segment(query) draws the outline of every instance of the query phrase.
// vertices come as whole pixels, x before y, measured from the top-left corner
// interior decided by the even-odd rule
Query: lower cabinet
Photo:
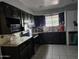
[[[19,50],[17,47],[1,47],[1,48],[3,59],[20,59],[20,58],[19,55],[20,57]]]
[[[20,45],[15,47],[1,47],[3,58],[4,59],[31,59],[31,57],[32,57],[34,53],[33,44],[30,38],[29,40],[28,40]]]
[[[78,32],[74,31],[70,31],[72,32],[69,32],[69,45],[78,45]]]
[[[49,32],[45,33],[40,33],[39,35],[40,39],[39,37],[40,43],[41,44],[66,44],[66,33],[64,32]]]
[[[50,33],[41,33],[37,35],[39,36],[33,37],[30,39],[24,42],[18,46],[9,46],[1,47],[3,58],[4,59],[31,59],[32,56],[36,53],[38,49],[41,44],[66,44],[66,33],[64,32],[54,32]]]
[[[36,53],[40,45],[40,41],[39,37],[40,38],[38,33],[38,36],[34,38],[33,39],[34,49],[34,53]]]

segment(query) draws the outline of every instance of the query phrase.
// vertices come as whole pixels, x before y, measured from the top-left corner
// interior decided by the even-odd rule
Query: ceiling
[[[42,11],[40,10],[50,9],[62,7],[67,5],[73,3],[77,2],[77,0],[19,0],[23,3],[28,7],[34,11]]]
[[[13,5],[21,9],[22,9],[27,12],[27,11],[32,14],[36,14],[34,13],[39,14],[39,12],[43,12],[41,13],[46,14],[47,11],[49,15],[48,9],[49,10],[55,10],[55,9],[63,7],[63,8],[67,6],[67,5],[71,5],[72,4],[77,3],[77,0],[1,0],[3,1]]]

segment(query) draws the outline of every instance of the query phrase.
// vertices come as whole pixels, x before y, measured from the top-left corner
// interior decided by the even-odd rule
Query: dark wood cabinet
[[[24,44],[24,47],[23,45],[19,48],[21,48],[20,53],[21,59],[31,59],[32,56],[34,52],[33,47],[32,41],[27,41],[27,44]]]
[[[76,31],[70,31],[69,34],[69,45],[78,45],[78,32]]]
[[[5,59],[31,59],[31,57],[32,57],[34,53],[34,51],[33,47],[34,49],[33,44],[31,40],[32,40],[32,38],[26,41],[20,45],[15,47],[1,47],[2,53],[3,56],[10,56],[8,57],[4,57],[2,58]]]
[[[19,22],[20,25],[21,25],[21,28],[20,29],[22,30],[21,28],[23,28],[25,24],[25,22],[24,21],[27,20],[27,21],[32,21],[32,19],[31,18],[33,17],[33,15],[29,14],[27,12],[23,11],[15,7],[16,7],[4,2],[0,2],[0,29],[1,31],[0,32],[1,34],[10,34],[11,32],[10,24],[8,23],[17,24]],[[16,20],[15,22],[14,20]],[[17,20],[19,20],[18,22]],[[9,21],[6,20],[9,20]],[[10,21],[10,22],[9,22]],[[31,26],[31,25],[30,26]]]
[[[3,59],[18,59],[21,58],[17,56],[20,56],[19,51],[20,50],[16,47],[1,47],[1,48]],[[6,57],[7,56],[9,57]]]
[[[20,21],[21,19],[20,20],[21,16],[21,10],[15,7],[3,2],[0,2],[0,25],[1,29],[0,27],[1,33],[2,34],[8,34],[12,33],[11,26],[10,28],[11,24],[17,24],[21,25]]]
[[[34,50],[34,54],[35,54],[40,46],[39,33],[38,36],[36,34],[33,38],[33,42]],[[35,36],[36,36],[36,37],[35,38]]]
[[[38,27],[45,26],[45,16],[34,16],[35,27]]]
[[[5,17],[15,18],[19,18],[20,19],[21,14],[21,10],[13,6],[3,2],[0,2],[0,5],[3,10],[3,13]]]
[[[64,32],[50,32],[46,33],[41,33],[39,34],[40,38],[39,41],[40,39],[40,44],[66,44],[66,33]]]

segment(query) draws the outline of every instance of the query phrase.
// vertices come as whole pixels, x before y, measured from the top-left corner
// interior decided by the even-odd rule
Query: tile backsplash
[[[32,32],[58,32],[58,27],[48,27],[42,26],[44,27],[40,27],[32,28]]]

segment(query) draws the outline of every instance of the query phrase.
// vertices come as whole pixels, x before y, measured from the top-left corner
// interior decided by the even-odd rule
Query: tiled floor
[[[77,57],[78,53],[77,55],[78,52],[78,48],[77,50],[78,47],[76,46],[71,46],[61,45],[42,45],[42,47],[41,45],[39,49],[34,56],[33,55],[32,59],[78,59],[78,55]]]

